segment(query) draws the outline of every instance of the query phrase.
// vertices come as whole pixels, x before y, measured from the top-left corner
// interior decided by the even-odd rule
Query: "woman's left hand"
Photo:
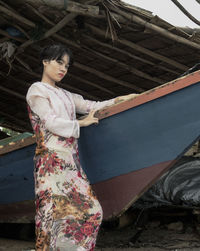
[[[123,96],[120,96],[116,98],[115,99],[115,104],[125,101],[129,100],[133,98],[134,98],[140,94],[136,94],[134,93],[132,94],[127,95]]]

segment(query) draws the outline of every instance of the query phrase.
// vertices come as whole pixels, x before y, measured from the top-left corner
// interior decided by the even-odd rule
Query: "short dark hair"
[[[60,44],[54,44],[43,48],[40,54],[40,62],[42,65],[42,61],[45,60],[60,60],[64,57],[63,56],[67,54],[69,57],[69,65],[70,67],[73,63],[73,55],[70,49],[65,46],[66,45]]]

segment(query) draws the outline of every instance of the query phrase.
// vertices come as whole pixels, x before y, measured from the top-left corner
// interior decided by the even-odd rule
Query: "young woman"
[[[72,63],[72,56],[70,50],[62,45],[54,45],[44,48],[41,54],[41,61],[43,65],[43,72],[41,82],[37,82],[31,85],[27,93],[26,99],[27,99],[29,115],[36,138],[37,145],[34,159],[35,165],[34,173],[35,183],[36,205],[36,215],[35,219],[36,227],[36,251],[51,251],[78,250],[76,251],[94,250],[97,235],[102,219],[102,209],[92,190],[88,180],[80,165],[78,154],[78,149],[77,140],[80,135],[80,127],[88,126],[94,123],[98,123],[98,119],[94,117],[95,110],[111,105],[120,101],[132,98],[135,94],[120,97],[106,101],[99,102],[84,100],[82,96],[70,92],[64,89],[57,87],[56,83],[61,81],[67,73],[69,67]],[[81,120],[76,120],[76,113],[85,114],[89,114]]]

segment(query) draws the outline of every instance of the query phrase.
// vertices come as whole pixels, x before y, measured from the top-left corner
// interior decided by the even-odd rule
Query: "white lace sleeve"
[[[105,101],[95,101],[85,100],[81,95],[72,93],[72,96],[75,104],[76,110],[77,113],[84,114],[88,113],[92,110],[98,110],[107,106],[110,106],[114,104],[114,99],[112,99]]]
[[[26,98],[27,102],[34,113],[36,113],[49,131],[57,135],[69,138],[69,137],[73,137],[78,138],[80,134],[80,129],[78,121],[76,120],[65,119],[57,115],[52,108],[50,101],[45,89],[38,85],[33,84],[29,89]]]

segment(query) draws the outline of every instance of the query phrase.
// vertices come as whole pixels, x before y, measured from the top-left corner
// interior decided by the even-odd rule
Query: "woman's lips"
[[[57,74],[61,77],[64,77],[64,74],[61,73]]]

